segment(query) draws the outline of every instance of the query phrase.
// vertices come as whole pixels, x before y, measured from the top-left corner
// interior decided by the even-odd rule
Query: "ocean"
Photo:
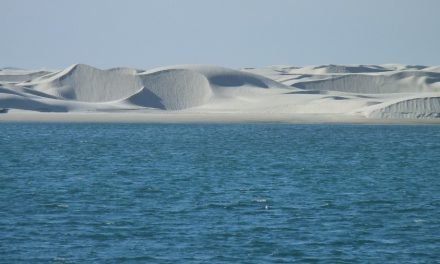
[[[333,125],[248,124],[46,124],[2,123],[0,127],[0,263],[434,263],[440,261],[440,126],[416,125]]]

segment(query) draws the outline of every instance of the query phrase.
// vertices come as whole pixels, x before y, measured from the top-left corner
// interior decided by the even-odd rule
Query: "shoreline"
[[[292,124],[342,124],[375,125],[440,125],[440,119],[373,119],[355,115],[327,114],[285,114],[263,113],[197,113],[187,112],[183,113],[169,112],[163,113],[159,112],[153,113],[143,113],[117,112],[107,113],[99,112],[89,113],[81,112],[59,113],[23,112],[10,112],[5,114],[0,114],[0,123],[148,123],[180,124],[191,123],[216,123],[220,124],[235,123],[269,123]]]

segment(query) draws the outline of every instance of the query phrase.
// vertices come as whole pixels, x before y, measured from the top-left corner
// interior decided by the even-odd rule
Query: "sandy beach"
[[[358,116],[338,115],[297,114],[262,114],[258,115],[254,114],[230,114],[176,113],[173,112],[169,113],[129,113],[125,112],[117,113],[49,113],[27,112],[14,112],[0,115],[0,123],[21,122],[44,123],[274,123],[297,124],[390,124],[398,125],[399,124],[405,125],[418,124],[429,124],[440,125],[440,120],[436,119],[381,119],[367,118]]]

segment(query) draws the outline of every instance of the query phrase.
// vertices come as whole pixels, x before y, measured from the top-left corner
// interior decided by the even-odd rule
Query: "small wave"
[[[45,207],[54,208],[69,208],[69,206],[67,204],[59,203],[60,204],[56,203],[51,203],[47,204],[44,204]]]

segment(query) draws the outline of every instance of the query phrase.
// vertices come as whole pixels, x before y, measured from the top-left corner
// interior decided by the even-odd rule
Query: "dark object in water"
[[[0,114],[4,113],[8,113],[9,109],[5,108],[0,108]]]

